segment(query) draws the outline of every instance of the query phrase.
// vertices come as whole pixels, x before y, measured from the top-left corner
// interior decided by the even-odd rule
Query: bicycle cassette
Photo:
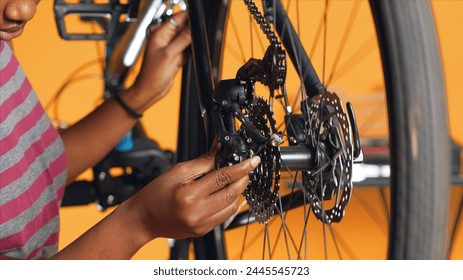
[[[281,143],[277,132],[276,125],[271,108],[266,101],[260,98],[254,99],[249,107],[247,114],[254,127],[260,131],[266,140],[260,143],[250,143],[251,150],[251,154],[260,156],[261,162],[257,168],[250,174],[250,183],[243,193],[250,208],[251,215],[255,217],[257,221],[266,223],[272,217],[275,211],[275,207],[279,196],[280,180],[280,162],[281,158],[279,144]]]

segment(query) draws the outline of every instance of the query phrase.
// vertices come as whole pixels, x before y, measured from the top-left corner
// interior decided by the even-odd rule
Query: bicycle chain
[[[271,28],[265,17],[261,14],[256,5],[252,0],[243,0],[248,9],[256,22],[260,27],[264,34],[267,38],[269,41],[271,45],[281,45],[281,42],[280,44],[276,35]]]
[[[269,104],[259,97],[252,101],[247,111],[248,117],[251,122],[268,140],[261,143],[253,143],[251,149],[252,154],[260,156],[261,162],[250,176],[250,182],[244,193],[249,206],[251,214],[257,221],[265,223],[273,216],[279,195],[280,183],[280,163],[281,157],[278,143],[274,143],[277,133],[276,122],[273,116],[273,112]]]

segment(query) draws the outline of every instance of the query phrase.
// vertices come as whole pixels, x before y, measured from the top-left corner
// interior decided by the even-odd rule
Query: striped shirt
[[[7,43],[0,40],[0,259],[39,259],[48,258],[57,252],[59,225],[59,208],[63,193],[66,180],[67,164],[62,141],[45,113],[23,71]]]

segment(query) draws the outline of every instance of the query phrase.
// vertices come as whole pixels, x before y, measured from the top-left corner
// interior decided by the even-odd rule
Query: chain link
[[[251,0],[243,0],[248,9],[256,22],[260,27],[260,28],[269,41],[271,45],[281,45],[276,35],[273,31],[270,25],[267,20],[261,13],[258,9],[255,3]]]

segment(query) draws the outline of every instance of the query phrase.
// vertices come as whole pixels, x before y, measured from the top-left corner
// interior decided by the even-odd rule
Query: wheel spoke
[[[386,215],[388,223],[389,223],[390,219],[390,212],[388,204],[388,200],[386,196],[386,188],[378,188],[378,189],[380,193],[381,199],[383,203],[385,215]],[[389,224],[388,225],[389,227]]]
[[[333,78],[333,76],[337,69],[337,67],[344,50],[347,43],[353,27],[354,23],[357,18],[357,17],[361,2],[359,1],[354,1],[350,14],[348,21],[343,32],[343,36],[339,45],[334,61],[326,86],[330,85]]]
[[[248,233],[249,226],[250,212],[248,212],[248,218],[247,218],[248,220],[245,227],[245,231],[242,244],[242,248],[240,254],[240,260],[244,259],[243,258],[246,246],[247,235]]]
[[[344,63],[337,67],[337,71],[333,74],[329,84],[334,84],[338,80],[346,74],[358,64],[367,58],[369,54],[371,54],[375,50],[376,38],[372,35],[364,41],[356,51],[352,55],[347,58]]]
[[[325,80],[326,68],[326,59],[327,53],[326,55],[327,46],[327,42],[328,26],[327,28],[328,20],[328,6],[329,0],[325,0],[325,7],[323,20],[324,24],[323,25],[323,54],[322,73],[322,84],[326,86]]]
[[[368,199],[364,197],[361,191],[356,189],[355,190],[355,195],[353,195],[360,203],[360,204],[365,210],[365,211],[371,219],[378,227],[383,233],[387,235],[388,230],[387,226],[385,229],[385,225],[387,225],[387,222],[384,222],[385,218],[380,215],[374,206],[372,206]]]
[[[307,249],[308,243],[308,233],[307,228],[311,210],[311,206],[309,204],[309,208],[307,209],[306,199],[307,195],[304,195],[303,214],[304,212],[304,224],[302,232],[303,235],[300,241],[298,252],[298,256],[299,254],[300,256],[303,245],[304,244],[305,244],[304,249],[304,259],[308,259],[308,247]],[[306,190],[303,187],[304,191]]]
[[[286,225],[285,219],[287,214],[289,210],[288,210],[283,214],[281,207],[281,197],[280,200],[280,208],[277,207],[277,209],[278,213],[281,218],[282,225],[281,226],[279,231],[278,236],[280,236],[280,232],[283,231],[285,244],[289,260],[290,259],[291,259],[290,251],[290,247],[288,242],[288,238],[291,242],[291,244],[293,248],[297,251],[297,246],[295,242],[295,240],[289,229]],[[278,242],[275,242],[274,251]],[[298,256],[298,260],[300,258],[299,254]],[[282,216],[285,215],[285,217]]]
[[[310,52],[309,53],[309,57],[313,58],[314,56],[315,58],[315,52],[318,45],[318,41],[319,41],[324,28],[325,28],[325,14],[324,14],[322,13],[317,29]],[[331,2],[329,2],[327,7],[325,9],[325,13],[328,11],[329,7]]]
[[[332,224],[328,225],[328,226],[330,230],[331,236],[336,249],[337,255],[338,253],[338,257],[341,261],[343,259],[340,249],[338,245],[337,239],[333,228]]]
[[[359,259],[357,255],[355,254],[353,249],[349,245],[349,243],[344,240],[341,233],[340,235],[333,226],[332,229],[334,236],[336,236],[337,241],[344,250],[349,257],[349,258],[353,260],[357,260]]]
[[[244,63],[246,62],[246,56],[245,54],[243,45],[239,35],[240,33],[238,30],[237,26],[232,14],[230,14],[230,23],[235,35],[235,41],[238,46],[239,52],[239,54],[235,56],[239,57],[237,58],[241,57],[241,62]]]

